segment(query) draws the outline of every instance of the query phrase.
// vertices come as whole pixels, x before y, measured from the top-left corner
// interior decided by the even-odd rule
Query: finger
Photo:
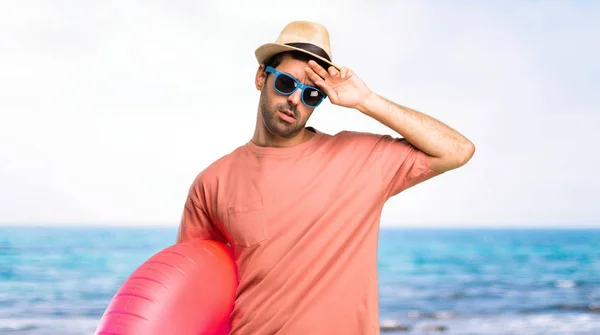
[[[330,66],[328,70],[329,74],[333,77],[337,76],[338,74],[337,68],[336,70],[335,67],[331,66]]]
[[[320,82],[321,83],[324,82],[324,79],[320,76],[312,69],[308,67],[305,67],[305,71],[309,79],[318,86]]]
[[[321,78],[325,79],[328,75],[328,72],[314,60],[310,60],[308,63],[311,69],[318,74]]]
[[[335,95],[334,97],[335,92],[328,83],[322,80],[320,81],[315,83],[319,89],[320,88],[328,97],[329,95],[330,100],[335,100]]]
[[[306,66],[305,70],[310,80],[313,81],[316,86],[321,89],[329,96],[330,96],[333,91],[327,82],[316,73],[310,68]]]
[[[342,67],[341,70],[341,77],[342,79],[351,77],[353,73],[352,72],[349,68],[345,67]]]
[[[342,67],[340,73],[342,79],[346,78],[348,71],[349,70],[345,67]]]

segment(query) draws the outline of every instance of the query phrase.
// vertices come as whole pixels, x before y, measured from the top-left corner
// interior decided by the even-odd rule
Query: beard
[[[278,137],[287,138],[293,137],[301,132],[305,128],[306,120],[302,122],[300,113],[298,111],[294,106],[286,102],[277,104],[271,107],[267,102],[265,95],[263,94],[260,99],[260,109],[265,126],[270,133]],[[279,118],[278,113],[281,110],[288,110],[292,112],[296,121],[292,124],[284,121]]]

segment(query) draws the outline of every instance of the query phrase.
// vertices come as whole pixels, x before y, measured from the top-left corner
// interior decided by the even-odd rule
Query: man
[[[349,68],[337,66],[332,62],[328,31],[322,25],[311,22],[292,22],[282,30],[276,42],[263,45],[255,51],[259,65],[254,83],[260,94],[255,130],[252,139],[200,172],[190,189],[177,238],[178,242],[196,239],[210,239],[230,244],[234,251],[240,281],[231,320],[232,334],[260,335],[265,334],[354,334],[358,335],[379,334],[377,263],[377,242],[381,211],[386,200],[406,189],[437,175],[464,165],[474,154],[474,145],[459,133],[430,117],[387,100],[370,90]],[[398,139],[385,135],[345,131],[331,136],[305,124],[320,103],[326,99],[336,105],[359,111],[379,121],[403,137]]]

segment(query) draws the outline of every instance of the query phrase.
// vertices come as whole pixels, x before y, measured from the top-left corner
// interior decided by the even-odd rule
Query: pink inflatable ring
[[[232,256],[232,249],[223,244],[211,241],[195,241],[173,245],[155,254],[133,272],[116,293],[107,307],[96,330],[95,335],[165,335],[169,334],[186,335],[224,335],[230,332],[229,317],[232,309],[238,282],[236,266]]]

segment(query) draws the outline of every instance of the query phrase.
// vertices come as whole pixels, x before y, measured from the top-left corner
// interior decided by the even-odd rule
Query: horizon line
[[[515,223],[477,224],[442,224],[428,223],[420,225],[412,223],[390,225],[383,222],[380,225],[380,229],[426,229],[430,230],[451,229],[488,229],[492,230],[503,229],[519,230],[520,229],[555,229],[559,230],[578,229],[600,229],[600,223],[583,223],[579,224],[567,223],[530,224],[522,223]],[[162,222],[48,222],[44,223],[36,222],[20,222],[0,221],[0,228],[98,228],[173,228],[178,229],[179,222],[170,223]]]

